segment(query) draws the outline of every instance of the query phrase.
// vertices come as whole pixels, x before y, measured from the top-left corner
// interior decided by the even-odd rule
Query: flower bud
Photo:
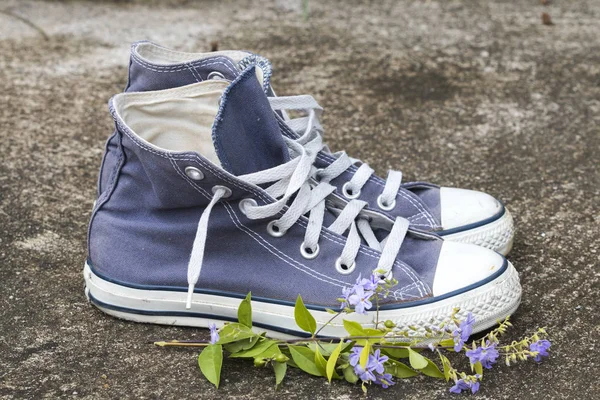
[[[258,357],[254,358],[254,366],[257,367],[261,367],[265,366],[266,362],[267,361],[263,358],[261,357]]]
[[[281,353],[279,354],[277,354],[274,358],[274,360],[278,362],[283,363],[287,362],[289,359],[288,357]]]
[[[396,325],[393,321],[389,320],[386,320],[384,323],[384,324],[386,328],[391,328],[389,329],[396,327]]]

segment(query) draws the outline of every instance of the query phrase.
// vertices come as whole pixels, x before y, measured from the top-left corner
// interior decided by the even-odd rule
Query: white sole
[[[241,298],[222,295],[194,293],[191,309],[186,310],[186,293],[181,291],[153,290],[140,289],[121,285],[103,279],[96,275],[86,263],[84,270],[85,292],[92,303],[106,313],[116,317],[137,322],[207,328],[210,323],[214,323],[219,327],[228,321],[237,321],[237,310]],[[412,333],[416,336],[424,336],[425,328],[447,321],[455,307],[460,308],[462,317],[471,311],[475,317],[474,334],[487,329],[514,312],[520,303],[521,291],[518,275],[512,264],[508,263],[507,268],[494,279],[468,291],[440,300],[433,299],[413,305],[407,304],[404,308],[384,309],[379,312],[379,321],[393,320],[401,330],[408,329],[409,325],[418,328]],[[253,320],[259,332],[267,331],[272,337],[284,339],[303,335],[295,323],[293,305],[277,304],[269,302],[252,300]],[[375,312],[366,315],[352,314],[342,316],[321,331],[320,335],[332,337],[343,337],[348,335],[343,327],[343,319],[355,320],[367,327],[375,327]],[[311,310],[319,327],[326,323],[332,315],[323,310]]]
[[[515,234],[515,228],[513,218],[509,211],[506,208],[504,215],[498,219],[488,224],[461,232],[442,236],[446,240],[478,245],[495,251],[506,256],[512,248]]]

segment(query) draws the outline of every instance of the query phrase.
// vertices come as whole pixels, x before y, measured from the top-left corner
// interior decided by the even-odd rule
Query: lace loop
[[[301,144],[306,144],[312,132],[322,135],[323,131],[318,119],[323,110],[311,95],[293,96],[269,97],[269,101],[272,108],[277,111],[294,110],[299,110],[307,112],[308,116],[291,119],[286,121],[289,127],[299,135],[297,142]],[[331,153],[337,159],[327,167],[314,172],[314,178],[321,182],[330,182],[352,167],[359,164],[351,179],[343,187],[342,194],[349,199],[356,199],[364,186],[374,173],[373,169],[366,164],[350,157],[344,152]],[[402,182],[402,172],[389,169],[383,191],[378,199],[378,206],[385,211],[389,211],[394,208],[396,204],[395,200]]]

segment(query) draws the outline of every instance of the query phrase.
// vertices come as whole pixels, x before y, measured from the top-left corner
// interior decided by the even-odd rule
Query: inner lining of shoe
[[[169,151],[195,151],[217,165],[221,165],[214,146],[212,135],[212,127],[219,108],[219,102],[222,94],[229,83],[224,81],[206,81],[182,88],[173,89],[157,92],[129,93],[114,100],[117,111],[130,129],[147,142],[161,149]]]
[[[135,48],[135,53],[146,61],[156,64],[169,64],[190,62],[211,57],[220,56],[229,57],[236,64],[251,53],[243,51],[230,50],[201,53],[191,53],[175,51],[158,46],[153,43],[139,43]]]

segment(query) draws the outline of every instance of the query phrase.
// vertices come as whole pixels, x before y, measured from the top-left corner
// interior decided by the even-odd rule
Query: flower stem
[[[321,330],[331,323],[332,321],[340,315],[342,314],[342,311],[340,311],[332,317],[323,325],[317,330],[313,336],[313,338],[317,336]]]

